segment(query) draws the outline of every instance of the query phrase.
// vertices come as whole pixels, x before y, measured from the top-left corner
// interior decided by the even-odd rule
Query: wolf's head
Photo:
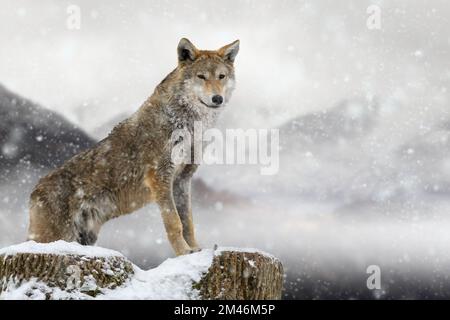
[[[193,104],[203,108],[218,108],[226,104],[230,98],[234,87],[235,78],[234,71],[234,61],[239,49],[239,39],[215,51],[203,50],[198,50],[188,39],[184,38],[180,40],[177,50],[178,54],[178,75],[182,81],[181,87],[183,98]]]

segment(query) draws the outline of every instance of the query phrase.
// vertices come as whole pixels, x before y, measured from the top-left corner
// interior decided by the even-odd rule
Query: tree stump
[[[222,251],[215,255],[211,266],[200,282],[194,285],[200,292],[201,298],[206,299],[235,300],[250,300],[281,299],[283,284],[283,266],[279,260],[271,256],[259,252],[231,251]]]
[[[96,296],[102,289],[106,288],[113,289],[121,285],[132,276],[134,272],[133,265],[122,256],[98,257],[92,257],[72,254],[64,255],[33,253],[19,253],[12,255],[0,255],[0,293],[9,286],[13,286],[17,287],[27,281],[34,280],[44,283],[49,287],[55,287],[67,292],[80,292],[92,296]]]

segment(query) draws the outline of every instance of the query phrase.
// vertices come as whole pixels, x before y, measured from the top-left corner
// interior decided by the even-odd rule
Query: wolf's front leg
[[[195,237],[191,201],[191,178],[192,174],[195,169],[191,172],[192,168],[186,168],[184,172],[183,172],[175,179],[173,187],[174,193],[174,197],[176,205],[183,227],[183,234],[184,238],[193,250],[199,250],[199,247]]]
[[[163,220],[168,238],[176,254],[179,255],[187,254],[193,252],[191,248],[185,240],[183,236],[183,228],[174,200],[173,195],[172,180],[169,172],[163,175],[157,174],[154,172],[150,172],[146,180],[149,187],[154,194],[157,203],[161,211],[162,218]]]
[[[158,204],[160,208],[162,217],[164,223],[168,238],[176,254],[177,255],[181,255],[191,253],[193,252],[193,250],[186,241],[183,236],[183,227],[174,202],[172,195],[167,194],[161,196],[158,201]]]

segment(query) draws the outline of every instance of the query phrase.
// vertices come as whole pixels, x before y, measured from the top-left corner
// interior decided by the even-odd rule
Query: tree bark
[[[116,287],[121,285],[133,275],[134,271],[133,265],[126,259],[120,256],[102,257],[90,257],[79,255],[62,255],[48,254],[18,253],[14,255],[0,255],[0,294],[9,285],[20,286],[24,281],[36,280],[44,283],[50,287],[57,287],[67,292],[77,291],[94,296],[104,288],[114,289]]]
[[[224,251],[214,257],[212,265],[200,282],[194,285],[199,290],[203,299],[238,300],[250,300],[281,299],[283,284],[283,267],[281,263],[278,259],[256,252]]]

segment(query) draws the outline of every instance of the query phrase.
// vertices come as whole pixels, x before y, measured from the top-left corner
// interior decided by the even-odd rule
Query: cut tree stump
[[[19,253],[12,255],[0,255],[0,293],[10,285],[19,286],[25,282],[35,280],[44,283],[49,287],[57,287],[64,291],[78,291],[91,296],[95,296],[101,289],[108,288],[113,289],[121,285],[133,275],[134,271],[132,263],[122,256],[94,257],[70,254],[65,255],[37,253]]]
[[[81,299],[100,296],[109,298],[104,289],[115,291],[129,288],[134,290],[133,281],[142,282],[134,279],[136,267],[128,260],[118,253],[105,256],[92,256],[77,252],[63,253],[55,253],[44,251],[43,253],[37,252],[17,252],[5,254],[0,254],[0,292],[12,292],[24,284],[28,285],[26,296],[32,298],[34,290],[38,290],[47,299]],[[248,251],[237,249],[222,249],[214,251],[210,250],[204,252],[211,255],[211,263],[207,262],[200,268],[200,281],[192,281],[192,298],[209,299],[229,299],[244,300],[281,299],[283,284],[283,267],[279,260],[269,255],[256,251]],[[55,288],[59,290],[65,295],[55,295]],[[180,260],[181,275],[185,260]],[[177,279],[176,273],[174,278],[165,280],[162,278],[163,282]],[[197,259],[193,254],[192,259]]]
[[[200,282],[194,285],[198,288],[203,299],[240,300],[250,300],[281,299],[283,284],[283,268],[281,262],[277,259],[268,255],[257,252],[223,251],[215,255],[211,266]]]

